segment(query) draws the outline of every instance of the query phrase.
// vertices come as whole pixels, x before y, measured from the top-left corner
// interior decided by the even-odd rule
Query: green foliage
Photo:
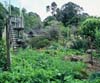
[[[98,28],[99,30],[100,26],[100,19],[94,18],[90,18],[88,19],[87,19],[83,22],[81,28],[82,26],[82,35],[86,35],[84,36],[89,37],[89,35],[92,39],[92,41],[95,37],[95,29]]]
[[[0,19],[2,19],[3,20],[7,13],[7,12],[2,3],[0,3]]]
[[[44,26],[48,26],[50,21],[56,20],[54,16],[48,16],[48,17],[44,19],[43,24],[44,22]]]
[[[82,49],[86,50],[88,47],[88,41],[85,39],[78,39],[74,41],[73,42],[73,46],[72,44],[71,48],[76,49]]]
[[[57,6],[56,2],[52,2],[50,5],[49,7],[49,4],[46,8],[48,13],[51,9],[51,13],[54,17],[56,12]]]
[[[61,27],[61,31],[62,35],[63,36],[68,39],[70,38],[71,32],[71,28],[69,27]]]
[[[84,18],[88,16],[88,14],[86,13],[82,13],[80,12],[84,9],[83,8],[76,4],[72,2],[69,2],[65,4],[60,8],[62,9],[58,8],[57,9],[57,5],[54,1],[53,3],[52,1],[51,6],[47,6],[46,8],[48,13],[48,10],[49,12],[51,8],[51,12],[52,14],[56,19],[57,20],[63,23],[65,26],[70,25],[78,25],[79,21],[82,21],[84,19],[86,19]]]
[[[51,26],[51,27],[48,31],[49,35],[51,40],[58,40],[60,36],[60,33],[58,28]]]
[[[99,52],[100,50],[100,30],[96,29],[95,38],[95,45]]]
[[[62,34],[63,37],[67,39],[66,37],[70,37],[71,29],[68,27],[64,27],[64,25],[66,26],[70,24],[71,25],[77,25],[80,18],[84,18],[86,14],[84,16],[83,14],[81,15],[80,11],[82,11],[82,8],[78,5],[71,2],[67,3],[68,4],[63,5],[61,9],[57,8],[57,4],[55,3],[53,3],[51,4],[52,8],[52,16],[47,17],[44,21],[44,25],[45,29],[43,30],[47,30],[47,35],[46,37],[42,36],[30,38],[28,44],[31,48],[38,48],[37,50],[27,49],[23,50],[19,50],[18,54],[16,54],[16,56],[13,54],[11,54],[11,63],[12,61],[11,67],[11,71],[6,71],[2,72],[1,70],[3,69],[4,70],[6,66],[6,50],[2,40],[0,43],[0,83],[99,83],[100,81],[98,78],[97,74],[93,75],[92,76],[93,81],[88,80],[88,73],[84,70],[86,69],[86,65],[82,62],[80,61],[74,62],[64,60],[64,56],[81,55],[83,54],[83,50],[80,51],[80,49],[88,48],[87,47],[87,42],[86,40],[78,39],[74,41],[73,40],[73,45],[72,47],[76,49],[71,49],[65,48],[59,44],[59,40]],[[96,30],[95,32],[95,29],[100,27],[100,20],[96,18],[91,18],[93,19],[88,19],[82,23],[82,35],[85,35],[86,37],[90,36],[93,38],[95,38],[95,42],[97,46],[98,50],[100,46],[100,34],[99,30]],[[22,10],[23,13],[25,25],[25,30],[26,32],[31,30],[35,28],[35,29],[43,27],[42,25],[43,25],[39,16],[35,13],[31,12],[27,13],[25,9]],[[0,4],[0,32],[1,30],[2,32],[2,28],[1,26],[4,25],[4,18],[6,14],[6,11],[2,4]],[[19,8],[12,6],[11,7],[12,11],[12,15],[18,16],[19,14]],[[42,48],[44,49],[39,49]]]
[[[11,5],[11,15],[14,16],[19,16],[20,14],[20,9],[17,7],[13,7],[15,6]]]
[[[6,51],[5,46],[3,42],[4,41],[0,41],[0,70],[5,70],[6,64]]]
[[[67,49],[65,53],[67,54],[65,55],[83,55],[84,54],[83,50],[70,49]]]
[[[78,5],[72,2],[68,2],[68,3],[63,5],[61,9],[63,17],[62,18],[62,22],[65,23],[63,24],[67,26],[68,24],[77,25],[79,19],[78,15],[78,11],[79,13],[84,9],[81,9],[83,8]],[[58,16],[58,18],[59,18],[59,17]]]
[[[100,72],[96,72],[92,73],[90,77],[89,76],[90,83],[99,83],[100,81]]]
[[[18,54],[15,57],[13,54],[12,59],[12,66],[11,71],[5,72],[1,72],[0,75],[0,83],[74,83],[72,82],[77,83],[86,83],[86,81],[84,80],[82,80],[74,78],[77,74],[79,75],[83,75],[82,72],[85,68],[86,67],[84,63],[80,62],[67,62],[60,58],[59,57],[61,56],[57,56],[58,54],[55,54],[55,57],[50,54],[48,54],[42,51],[43,50],[39,51],[34,51],[30,49],[25,49],[27,50],[20,50]],[[59,51],[57,52],[59,53]]]
[[[4,28],[5,20],[4,20],[6,16],[7,12],[3,5],[0,3],[0,40],[2,37],[2,32]]]
[[[38,37],[34,37],[29,40],[29,46],[33,48],[40,48],[47,47],[50,43],[50,41],[44,37],[40,37],[42,36]]]
[[[50,47],[49,45],[48,49],[55,50],[60,49],[60,50],[64,48],[58,43],[53,41],[52,40]]]
[[[68,32],[70,32],[69,29],[69,27],[64,27],[63,23],[55,20],[52,20],[45,22],[47,21],[45,20],[44,19],[44,24],[46,22],[48,24],[45,26],[45,29],[47,29],[48,35],[49,35],[51,39],[58,39],[61,35],[65,37],[67,37]]]
[[[35,28],[41,28],[42,27],[42,23],[40,18],[39,15],[35,14],[37,13],[29,12],[30,13],[23,12],[24,17],[25,29],[26,33],[27,32]]]

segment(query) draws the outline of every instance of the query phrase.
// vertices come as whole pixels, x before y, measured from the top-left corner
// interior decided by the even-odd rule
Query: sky
[[[33,11],[31,12],[35,12],[40,15],[40,16],[42,20],[48,16],[49,15],[51,14],[49,13],[47,13],[46,10],[46,6],[51,4],[52,2],[56,2],[59,8],[64,4],[70,1],[75,3],[81,6],[82,8],[83,6],[84,12],[85,12],[89,14],[90,15],[96,16],[100,16],[100,0],[11,0],[11,4],[15,5],[21,8],[24,7],[26,9],[27,9],[28,12]],[[0,0],[0,2],[4,2],[3,3],[6,1],[9,2],[9,0]]]

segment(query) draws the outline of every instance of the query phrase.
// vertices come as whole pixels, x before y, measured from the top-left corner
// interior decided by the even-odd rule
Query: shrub
[[[92,73],[89,78],[90,82],[91,83],[100,83],[100,72],[94,72],[96,73]]]
[[[100,30],[96,29],[95,38],[95,45],[99,52],[100,50]]]
[[[60,35],[60,33],[58,29],[59,28],[51,27],[48,32],[50,36],[50,39],[53,40],[58,40]]]
[[[98,30],[100,27],[100,19],[94,18],[91,18],[87,19],[83,22],[81,28],[82,26],[82,35],[85,35],[85,37],[91,37],[92,40],[94,40],[95,36],[95,30],[98,26]]]
[[[32,37],[34,38],[30,39],[29,44],[32,48],[39,48],[37,49],[41,48],[46,47],[50,44],[50,41],[44,37]]]
[[[83,39],[84,40],[80,39],[75,40],[73,42],[73,46],[72,44],[71,48],[76,49],[84,49],[84,50],[88,48],[88,44],[87,40]]]

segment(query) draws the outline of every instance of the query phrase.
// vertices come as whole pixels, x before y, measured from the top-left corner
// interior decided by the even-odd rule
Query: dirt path
[[[100,73],[100,58],[93,57],[93,65],[91,64],[90,59],[90,55],[83,55],[85,56],[78,55],[75,55],[71,56],[65,56],[64,58],[67,62],[67,60],[72,61],[76,61],[74,62],[79,61],[80,61],[84,62],[87,66],[87,71],[92,72],[98,72],[99,71]]]

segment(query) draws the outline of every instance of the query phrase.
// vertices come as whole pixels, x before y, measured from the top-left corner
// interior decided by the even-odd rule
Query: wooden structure
[[[13,48],[14,51],[15,53],[17,51],[17,47],[20,47],[20,44],[24,41],[21,41],[21,40],[23,40],[23,34],[22,34],[22,31],[24,30],[23,19],[22,17],[19,17],[17,16],[16,18],[15,16],[11,16],[9,17],[9,31],[10,33],[9,33],[9,36],[10,36],[10,43]],[[19,41],[20,40],[20,41]]]
[[[13,47],[14,52],[18,51],[17,50],[17,46],[18,47],[21,45],[22,41],[19,41],[20,34],[21,30],[22,32],[24,28],[23,23],[23,18],[21,14],[21,13],[20,11],[20,16],[12,16],[11,13],[11,0],[9,0],[9,9],[8,7],[9,11],[8,9],[9,14],[6,19],[6,39],[7,53],[7,63],[6,67],[7,65],[7,70],[10,70],[11,63],[10,56],[10,47]]]

